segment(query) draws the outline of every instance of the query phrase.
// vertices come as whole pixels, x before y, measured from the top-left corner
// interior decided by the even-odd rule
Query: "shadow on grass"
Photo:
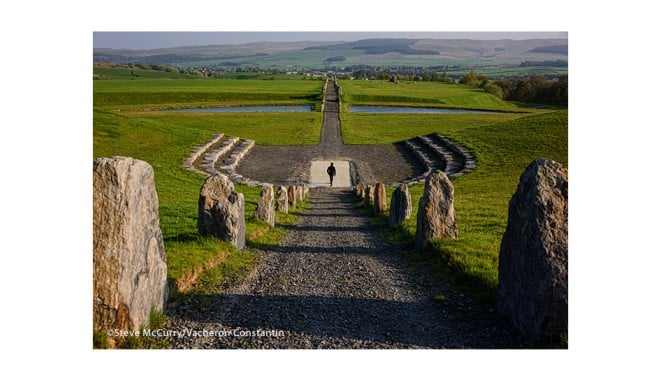
[[[410,257],[411,261],[420,264],[426,264],[431,270],[438,280],[449,282],[455,289],[465,293],[476,302],[485,305],[494,305],[496,290],[486,283],[479,277],[465,270],[463,266],[454,262],[451,254],[443,249],[441,245],[433,241],[429,245],[425,250],[415,250],[415,246],[414,242],[415,234],[408,228],[401,225],[394,228],[386,227],[382,230],[383,237],[391,243],[411,250]]]
[[[182,233],[162,239],[166,242],[189,243],[194,242],[198,242],[203,239],[202,238],[198,233],[193,233],[187,232],[189,233]]]

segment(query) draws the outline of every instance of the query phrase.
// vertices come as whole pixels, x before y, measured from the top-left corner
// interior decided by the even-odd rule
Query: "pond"
[[[455,109],[442,108],[424,107],[406,107],[384,106],[351,106],[348,112],[363,113],[381,113],[404,114],[408,113],[419,114],[498,114],[498,112],[479,110]]]
[[[169,110],[171,112],[310,112],[313,106],[303,105],[256,105],[254,106],[236,106],[218,107],[196,108],[192,108]]]

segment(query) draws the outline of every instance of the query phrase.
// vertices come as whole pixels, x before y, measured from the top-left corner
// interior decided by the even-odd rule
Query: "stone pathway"
[[[347,188],[353,183],[397,182],[429,171],[435,167],[457,167],[452,157],[436,148],[440,161],[423,149],[422,143],[432,150],[442,138],[420,138],[416,155],[400,147],[371,145],[353,146],[344,145],[340,133],[339,106],[334,83],[327,86],[322,139],[319,146],[255,146],[240,163],[238,173],[257,180],[282,184],[310,181],[318,186],[327,186],[326,167],[331,160],[339,167],[336,188],[318,187],[310,190],[310,204],[296,225],[290,227],[286,239],[279,248],[268,251],[245,281],[218,294],[186,296],[169,307],[169,322],[163,330],[173,348],[493,348],[510,347],[520,342],[517,335],[497,314],[494,308],[479,306],[429,275],[430,268],[409,263],[407,250],[384,243],[380,230],[354,208],[353,191]],[[460,159],[464,165],[469,160],[467,155]],[[424,162],[409,159],[417,155]]]
[[[476,160],[471,153],[437,133],[410,139],[394,145],[345,145],[341,137],[340,106],[335,83],[328,80],[324,89],[323,126],[320,144],[315,146],[257,146],[252,139],[224,138],[222,133],[218,134],[210,141],[194,149],[190,156],[184,163],[184,167],[192,171],[209,175],[219,171],[228,175],[233,182],[254,185],[263,183],[288,185],[302,183],[319,185],[318,181],[313,181],[311,164],[316,161],[348,161],[350,172],[350,185],[356,185],[361,182],[367,184],[374,184],[380,182],[391,185],[403,183],[422,183],[428,174],[437,169],[444,171],[450,178],[462,175],[476,168]],[[221,138],[225,141],[218,147]],[[199,165],[197,159],[204,159]]]
[[[344,145],[340,131],[339,104],[334,81],[328,81],[325,96],[322,136],[319,146],[255,146],[243,159],[237,169],[238,173],[252,179],[277,184],[288,184],[300,182],[311,183],[311,162],[324,160],[343,161],[349,162],[351,170],[351,180],[354,185],[360,182],[374,184],[380,181],[387,184],[397,183],[416,175],[421,175],[426,170],[413,153],[406,149],[404,144],[396,145]]]
[[[170,320],[166,328],[172,335],[168,337],[173,348],[450,348],[481,348],[510,347],[516,333],[500,320],[495,309],[476,305],[459,293],[453,291],[426,273],[424,267],[407,262],[407,251],[384,243],[380,236],[380,229],[355,210],[352,191],[344,189],[315,188],[310,190],[311,203],[296,225],[291,227],[282,246],[268,252],[244,282],[217,295],[190,296],[169,308]]]

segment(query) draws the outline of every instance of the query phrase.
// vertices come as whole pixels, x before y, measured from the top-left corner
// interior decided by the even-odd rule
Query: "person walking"
[[[336,175],[336,168],[335,168],[333,163],[331,162],[329,167],[327,168],[327,172],[329,176],[330,180],[330,185],[332,188],[334,176]]]

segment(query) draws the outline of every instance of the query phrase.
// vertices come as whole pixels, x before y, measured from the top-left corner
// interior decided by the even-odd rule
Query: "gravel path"
[[[377,226],[369,225],[369,217],[360,216],[353,207],[353,195],[350,190],[318,188],[310,190],[311,202],[297,225],[292,227],[281,247],[267,252],[244,282],[217,295],[191,296],[169,307],[169,324],[164,328],[170,333],[180,332],[185,337],[169,336],[172,348],[459,348],[468,347],[481,348],[508,347],[517,339],[511,329],[499,319],[495,309],[478,306],[426,274],[419,265],[406,262],[407,251],[384,243]],[[444,300],[437,301],[438,294],[444,296]]]
[[[385,244],[380,235],[380,229],[355,210],[351,189],[314,188],[310,192],[311,203],[296,225],[291,227],[283,244],[275,250],[267,251],[252,273],[240,284],[211,295],[189,295],[168,307],[169,322],[162,330],[173,348],[455,348],[471,347],[480,348],[509,347],[519,338],[499,317],[495,309],[478,306],[429,275],[422,266],[407,263],[407,250]],[[311,161],[332,159],[350,161],[354,181],[392,183],[423,173],[420,163],[408,158],[407,152],[395,146],[345,146],[341,139],[337,97],[332,84],[328,88],[321,145],[304,147],[258,146],[241,162],[238,172],[256,180],[282,183],[308,180]]]

